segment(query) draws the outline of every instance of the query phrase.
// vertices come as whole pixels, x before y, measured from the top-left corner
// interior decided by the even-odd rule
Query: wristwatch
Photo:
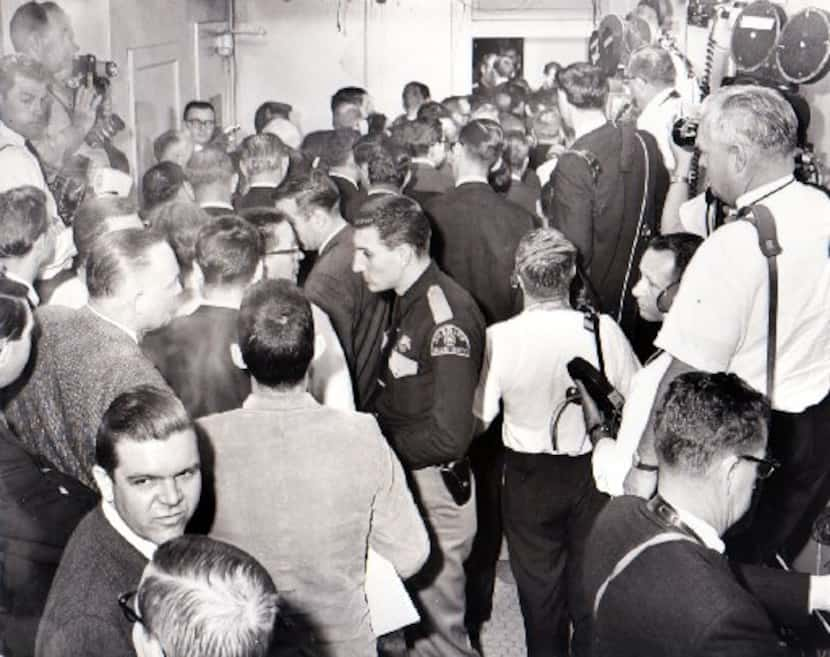
[[[636,469],[647,472],[656,472],[659,470],[659,466],[655,464],[648,464],[642,462],[638,451],[635,451],[633,455],[633,467]]]

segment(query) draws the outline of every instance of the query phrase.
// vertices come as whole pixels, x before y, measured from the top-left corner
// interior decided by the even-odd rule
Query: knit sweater
[[[88,308],[76,310],[55,306],[45,306],[35,312],[39,331],[27,371],[10,391],[11,399],[6,408],[6,418],[30,450],[45,457],[62,471],[73,476],[89,486],[94,487],[91,471],[94,460],[95,439],[103,414],[116,396],[139,385],[148,384],[166,387],[164,379],[125,331],[99,317]]]
[[[136,590],[147,559],[110,525],[99,506],[82,520],[66,547],[49,595],[38,632],[34,657],[135,657],[131,640],[131,624],[125,619],[117,601],[120,594]]]

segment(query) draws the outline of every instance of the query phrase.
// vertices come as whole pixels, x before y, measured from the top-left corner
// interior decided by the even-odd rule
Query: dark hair
[[[389,184],[399,188],[403,186],[410,168],[410,159],[405,150],[391,139],[382,135],[361,137],[356,143],[353,150],[356,163],[360,165],[367,164],[369,184]]]
[[[43,35],[49,27],[48,14],[42,5],[37,2],[26,2],[19,7],[12,16],[10,23],[10,35],[13,47],[16,51],[20,52],[26,49],[30,36],[34,34]]]
[[[261,260],[264,251],[260,232],[245,220],[232,215],[220,217],[200,230],[196,244],[196,261],[203,273],[206,286],[216,286],[247,285],[252,279]]]
[[[208,109],[212,111],[215,118],[216,114],[213,104],[207,101],[197,100],[190,100],[185,106],[183,113],[183,119],[187,121],[188,113],[191,109],[198,109],[196,110],[204,109]]]
[[[316,162],[316,166],[320,167],[324,170],[327,170],[325,159],[328,137],[332,130],[317,130],[306,134],[303,138],[300,149],[304,157],[313,164]]]
[[[248,136],[243,140],[238,149],[239,160],[248,170],[249,175],[254,175],[265,172],[277,171],[284,166],[287,170],[288,158],[288,149],[279,137],[270,133],[262,133]]]
[[[552,69],[556,74],[562,68],[561,64],[557,61],[550,61],[545,64],[543,70],[544,75],[548,75]]]
[[[321,158],[322,162],[326,169],[338,166],[345,166],[353,152],[353,147],[360,137],[360,133],[352,129],[344,128],[328,131],[326,131],[326,136],[324,148]]]
[[[386,126],[388,120],[386,115],[378,112],[371,112],[367,119],[367,134],[371,136],[383,134],[387,132]]]
[[[293,108],[289,104],[276,101],[265,101],[256,109],[254,117],[254,125],[256,133],[261,133],[264,127],[275,117],[280,117],[290,121],[290,115]]]
[[[79,207],[75,214],[73,222],[73,239],[78,255],[77,260],[79,264],[83,264],[87,258],[96,240],[111,230],[107,222],[108,218],[127,215],[136,213],[136,208],[134,203],[130,198],[106,196],[97,198],[93,197],[85,200]]]
[[[167,161],[162,161],[147,170],[142,178],[143,213],[147,213],[159,204],[172,200],[178,193],[186,179],[185,173],[181,166],[173,162]]]
[[[187,165],[185,173],[195,190],[220,181],[230,181],[235,172],[232,160],[228,154],[220,148],[213,146],[208,146],[193,153]]]
[[[149,263],[149,252],[160,244],[167,244],[163,236],[155,232],[137,228],[129,228],[103,234],[94,241],[86,260],[86,283],[90,298],[102,298],[117,295],[128,269],[139,268]]]
[[[331,97],[331,104],[330,102],[332,113],[339,105],[348,104],[358,106],[362,104],[364,96],[368,93],[363,88],[350,86],[341,88]]]
[[[417,92],[421,97],[422,101],[427,101],[431,99],[431,95],[429,87],[425,84],[417,81],[410,81],[404,87],[402,93],[402,99],[405,105],[406,101],[406,96],[410,93]]]
[[[171,539],[158,547],[141,580],[136,599],[142,621],[159,641],[167,657],[188,657],[192,655],[209,655],[213,657],[263,657],[267,654],[278,610],[278,597],[274,583],[267,571],[255,558],[235,546],[206,537],[192,534]]]
[[[46,210],[46,196],[43,191],[33,186],[27,185],[8,190],[0,194],[0,258],[10,258],[23,257],[29,253],[37,240],[49,230],[50,225]]]
[[[583,62],[575,62],[557,72],[556,77],[557,86],[564,92],[569,104],[581,109],[603,109],[608,95],[608,84],[607,77],[599,67]]]
[[[163,235],[171,246],[181,269],[183,273],[189,273],[192,269],[196,254],[196,242],[201,229],[211,223],[215,219],[192,201],[173,201],[156,207],[154,211],[148,215],[148,225]]]
[[[476,119],[471,121],[460,130],[459,141],[468,157],[489,168],[496,163],[503,153],[504,145],[504,134],[500,125],[494,121],[487,119]]]
[[[512,169],[517,170],[521,168],[529,154],[531,145],[530,140],[526,134],[521,131],[510,131],[505,134],[506,159],[510,165]]]
[[[674,274],[675,280],[680,280],[693,256],[697,249],[703,241],[702,237],[698,235],[689,233],[680,232],[653,236],[646,247],[656,251],[671,252],[674,257]]]
[[[442,119],[452,118],[450,112],[441,104],[435,101],[429,101],[424,103],[420,106],[417,114],[417,118],[429,121],[439,121]]]
[[[277,203],[282,200],[291,199],[297,203],[298,208],[305,212],[314,208],[320,208],[329,213],[339,206],[339,192],[337,186],[322,170],[311,170],[306,173],[290,176],[274,191],[274,199]]]
[[[258,383],[271,388],[286,388],[299,384],[306,375],[314,353],[314,324],[310,305],[303,293],[295,284],[286,280],[263,280],[250,287],[242,301],[238,321],[239,344],[243,359],[250,373]]]
[[[387,248],[394,248],[401,245],[410,245],[420,257],[428,254],[431,235],[429,220],[419,204],[406,196],[390,195],[381,195],[367,200],[361,207],[354,223],[356,229],[373,227],[377,229],[380,239]]]
[[[186,139],[186,138],[181,130],[170,129],[164,132],[155,139],[153,143],[153,151],[157,162],[164,162],[164,155],[170,146],[180,143]]]
[[[263,207],[253,207],[240,210],[238,214],[244,219],[258,230],[262,239],[263,246],[266,251],[281,246],[275,242],[275,238],[274,227],[285,222],[290,223],[289,217],[283,212],[275,208]]]
[[[392,132],[392,139],[398,144],[406,148],[410,156],[414,157],[425,156],[433,145],[441,142],[443,138],[443,130],[440,122],[420,119],[413,121],[407,121],[396,126]]]
[[[170,389],[144,384],[122,393],[112,401],[102,418],[95,442],[95,462],[111,476],[118,465],[117,446],[121,441],[146,442],[152,440],[165,440],[175,433],[193,429],[193,423],[182,403]]]
[[[14,341],[20,338],[29,320],[30,311],[27,301],[25,297],[9,294],[7,294],[4,290],[0,290],[0,340],[5,340]],[[0,280],[5,280],[1,274]]]
[[[660,465],[694,475],[702,475],[707,471],[717,457],[751,451],[764,444],[767,438],[770,407],[764,396],[753,389],[733,373],[708,373],[695,371],[680,375],[671,382],[665,395],[657,406],[655,424],[655,447]]]

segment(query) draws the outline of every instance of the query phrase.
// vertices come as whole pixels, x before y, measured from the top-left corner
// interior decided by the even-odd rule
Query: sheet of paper
[[[390,562],[370,547],[367,558],[365,588],[370,614],[370,620],[375,635],[380,636],[417,622],[420,618],[402,581]]]

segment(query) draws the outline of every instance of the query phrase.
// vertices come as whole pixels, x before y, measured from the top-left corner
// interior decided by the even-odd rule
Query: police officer
[[[430,225],[419,205],[408,197],[384,195],[364,203],[354,225],[354,271],[361,273],[369,290],[375,293],[393,289],[396,295],[390,325],[385,335],[378,392],[373,405],[383,432],[410,474],[410,482],[433,538],[433,553],[422,571],[409,582],[412,594],[419,600],[422,620],[410,634],[414,654],[424,657],[474,656],[464,624],[465,602],[465,577],[463,564],[470,552],[477,525],[472,477],[466,456],[473,434],[472,402],[482,362],[485,327],[483,317],[471,296],[438,268],[429,255]]]

